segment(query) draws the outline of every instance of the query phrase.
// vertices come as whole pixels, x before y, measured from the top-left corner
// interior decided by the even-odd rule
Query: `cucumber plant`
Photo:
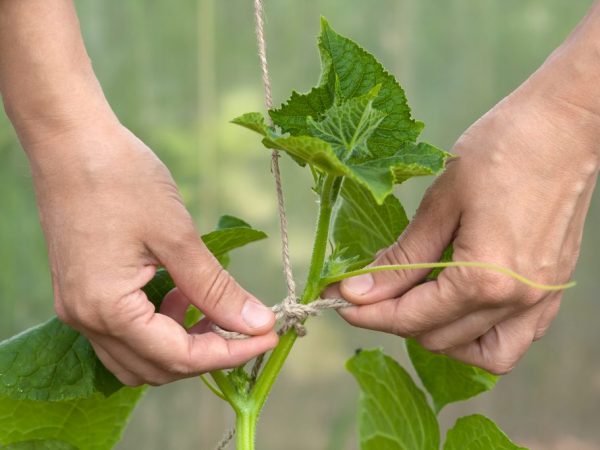
[[[449,154],[427,143],[417,141],[424,124],[413,119],[403,89],[372,55],[347,38],[337,34],[323,18],[318,44],[322,68],[319,84],[307,94],[294,93],[280,108],[269,111],[269,122],[259,113],[247,113],[232,121],[259,134],[265,147],[282,151],[312,172],[319,210],[308,276],[299,302],[308,303],[316,300],[327,285],[356,274],[358,269],[372,261],[377,251],[393,243],[409,222],[400,201],[393,195],[393,186],[415,176],[434,175],[442,171]],[[112,448],[119,439],[128,418],[146,388],[127,388],[102,366],[86,338],[55,318],[0,343],[0,445],[10,449],[104,450]],[[487,372],[426,351],[413,340],[406,340],[407,351],[428,398],[402,366],[380,349],[357,351],[346,366],[361,387],[358,408],[358,437],[361,450],[439,450],[441,437],[437,414],[449,403],[465,400],[492,388],[498,379]],[[293,328],[281,336],[278,346],[267,356],[261,371],[252,375],[245,366],[211,373],[214,383],[204,379],[212,391],[232,406],[236,416],[237,450],[254,450],[257,419],[297,338]],[[461,418],[446,434],[444,450],[520,449],[491,420],[476,414]],[[203,241],[225,267],[233,249],[267,237],[240,219],[224,215],[215,231],[203,236]],[[174,283],[165,270],[160,270],[144,290],[157,309]],[[198,320],[200,312],[191,310],[186,323],[191,326]]]

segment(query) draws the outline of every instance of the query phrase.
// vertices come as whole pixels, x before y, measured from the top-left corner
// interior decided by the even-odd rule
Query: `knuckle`
[[[201,296],[203,300],[203,306],[207,307],[214,310],[219,308],[222,300],[229,297],[229,294],[233,293],[235,284],[231,275],[219,265],[208,278],[210,281],[203,286],[202,294]]]
[[[112,335],[116,337],[120,336],[123,332],[131,323],[149,318],[155,313],[155,309],[151,302],[149,302],[141,290],[109,301],[100,302],[95,309],[94,325],[98,330]]]
[[[121,373],[119,374],[115,374],[115,375],[120,382],[126,386],[134,388],[137,387],[141,386],[145,384],[141,379],[137,377],[132,374],[125,374]]]
[[[505,375],[509,373],[514,369],[516,361],[512,361],[510,358],[506,360],[496,360],[482,366],[482,368],[486,370],[494,375]]]
[[[173,227],[169,227],[169,232],[166,237],[167,241],[167,245],[171,251],[175,254],[183,255],[188,254],[192,243],[194,248],[195,248],[199,239],[191,218],[187,214],[182,218],[182,222],[178,227],[177,231],[173,231]]]
[[[544,325],[546,326],[540,327],[538,328],[535,333],[533,339],[535,341],[542,339],[546,334],[549,328],[549,325]]]
[[[75,324],[71,316],[68,312],[63,302],[57,298],[56,298],[54,302],[54,307],[55,313],[59,320],[67,325],[72,326]]]
[[[418,324],[423,324],[423,318],[411,311],[397,311],[400,306],[400,302],[396,302],[396,308],[392,315],[393,318],[391,326],[391,333],[405,338],[410,337],[415,337],[423,333],[423,326]]]
[[[170,377],[165,375],[155,375],[155,376],[148,378],[145,382],[145,384],[155,387],[161,386],[169,383],[173,381],[174,380]]]
[[[445,340],[441,338],[424,336],[423,337],[417,338],[417,342],[423,347],[427,350],[436,353],[441,353],[451,348],[451,345]]]
[[[545,298],[547,294],[540,290],[525,286],[522,289],[520,295],[520,300],[524,307],[530,307],[535,305],[540,302],[544,298]]]
[[[503,274],[487,270],[481,270],[473,274],[473,282],[476,287],[477,296],[484,302],[493,306],[501,306],[520,298],[522,290],[517,281]]]

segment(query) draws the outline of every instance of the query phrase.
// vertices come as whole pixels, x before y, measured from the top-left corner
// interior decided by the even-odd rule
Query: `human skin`
[[[169,172],[152,151],[120,123],[108,104],[94,73],[83,43],[75,10],[71,0],[0,0],[0,90],[7,113],[29,158],[43,231],[47,242],[54,292],[55,309],[59,318],[82,333],[89,339],[102,362],[125,384],[134,386],[146,383],[157,385],[216,369],[236,366],[274,347],[278,339],[273,329],[275,321],[273,313],[237,283],[218,263],[201,241]],[[151,279],[159,265],[167,268],[177,285],[167,296],[158,314],[141,289]],[[190,331],[182,326],[186,309],[192,303],[208,317]],[[208,319],[227,329],[251,335],[249,339],[228,341],[211,332]]]
[[[427,192],[411,223],[395,244],[379,253],[373,265],[398,264],[438,261],[444,249],[452,243],[455,261],[478,261],[500,264],[539,282],[550,284],[564,283],[570,279],[579,254],[584,224],[598,174],[600,157],[600,2],[596,1],[585,18],[567,39],[530,78],[476,122],[458,139],[452,151],[456,156]],[[352,325],[415,338],[426,348],[500,374],[509,372],[534,341],[542,337],[559,310],[562,292],[546,292],[531,288],[502,274],[474,268],[447,268],[436,280],[422,283],[427,271],[379,272],[349,279],[327,289],[326,296],[340,295],[358,306],[340,310],[340,314]]]

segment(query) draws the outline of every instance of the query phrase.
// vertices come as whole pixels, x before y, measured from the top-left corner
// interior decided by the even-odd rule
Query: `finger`
[[[537,315],[529,313],[512,318],[495,326],[480,338],[467,344],[448,350],[445,354],[465,363],[480,367],[494,374],[502,375],[511,371],[531,345],[534,339]]]
[[[339,314],[347,321],[354,326],[393,333],[404,337],[417,336],[448,324],[473,311],[478,307],[477,303],[459,295],[447,278],[440,276],[437,280],[424,283],[413,288],[397,299],[384,300],[376,303],[340,309]]]
[[[454,202],[450,187],[452,174],[451,167],[437,180],[424,197],[413,219],[396,243],[381,253],[370,266],[405,264],[420,262],[433,262],[438,261],[444,250],[451,241],[459,222],[459,209]],[[344,280],[340,283],[340,291],[344,298],[356,304],[366,304],[400,296],[426,275],[430,270],[404,270],[400,271],[384,271],[362,275]]]
[[[273,312],[245,290],[223,268],[198,237],[188,213],[184,212],[178,217],[164,217],[169,222],[159,227],[164,233],[154,241],[159,243],[150,246],[151,251],[168,270],[176,285],[189,300],[213,321],[223,328],[251,335],[258,335],[267,333],[274,328],[275,318]]]
[[[202,318],[202,319],[188,330],[188,333],[193,334],[202,334],[210,332],[213,332],[213,328],[214,324],[213,322],[206,318]]]
[[[184,377],[177,374],[172,374],[148,360],[139,355],[124,343],[114,338],[107,336],[96,336],[93,338],[95,349],[103,354],[106,358],[111,360],[138,380],[138,385],[143,384],[148,384],[154,386],[162,385],[182,378]]]
[[[138,291],[123,298],[116,304],[110,306],[110,310],[114,318],[111,322],[110,336],[128,347],[133,354],[169,375],[170,379],[184,378],[219,368],[228,368],[237,366],[273,348],[278,343],[278,337],[274,331],[242,340],[228,341],[211,332],[200,335],[189,334],[183,327],[170,317],[154,313],[154,306],[148,300],[143,291]]]
[[[104,348],[95,341],[89,340],[96,354],[104,366],[122,383],[127,386],[136,387],[144,384],[144,380],[130,371],[124,368],[122,364],[118,363]]]
[[[486,309],[473,312],[443,327],[434,329],[417,337],[417,341],[425,348],[434,352],[443,352],[455,347],[470,343],[482,336],[497,324],[509,317],[514,312],[506,308],[497,308],[495,309]]]
[[[160,313],[172,318],[174,320],[181,325],[184,324],[187,311],[191,303],[189,299],[182,293],[180,289],[174,288],[166,294],[160,307]]]
[[[561,303],[562,293],[557,293],[549,297],[547,303],[548,303],[538,321],[534,337],[534,341],[542,338],[546,333],[551,324],[556,317],[559,311]]]

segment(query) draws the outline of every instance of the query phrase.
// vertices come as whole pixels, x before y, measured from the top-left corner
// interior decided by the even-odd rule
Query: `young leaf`
[[[516,445],[501,431],[493,421],[481,415],[476,414],[464,417],[458,419],[454,426],[447,432],[446,441],[444,445],[443,450],[527,450],[527,448]]]
[[[361,351],[347,362],[347,368],[355,377],[361,388],[361,394],[359,408],[359,434],[361,450],[433,450],[439,447],[439,428],[436,418],[423,393],[415,384],[409,375],[396,361],[379,350]]]
[[[344,179],[341,190],[341,199],[334,214],[332,228],[330,237],[336,250],[352,257],[344,271],[351,270],[362,267],[371,262],[378,251],[392,245],[408,224],[408,219],[402,206],[395,196],[388,196],[382,205],[378,205],[367,190],[349,179]]]
[[[424,386],[431,396],[437,413],[447,404],[468,399],[481,393],[492,389],[499,378],[482,369],[459,362],[444,355],[431,353],[423,348],[415,341],[407,338],[406,345],[410,358]]]
[[[309,117],[308,124],[311,135],[331,144],[338,158],[346,162],[352,157],[366,157],[369,151],[367,147],[367,141],[380,124],[386,115],[372,107],[373,100],[379,92],[380,86],[379,84],[365,95],[348,100],[327,110],[322,120],[316,121]]]
[[[98,394],[86,399],[55,402],[20,400],[14,400],[0,395],[0,445],[8,445],[26,441],[61,441],[71,445],[79,450],[110,450],[119,439],[130,414],[145,388],[124,388],[107,399]],[[61,450],[65,447],[56,447]]]

